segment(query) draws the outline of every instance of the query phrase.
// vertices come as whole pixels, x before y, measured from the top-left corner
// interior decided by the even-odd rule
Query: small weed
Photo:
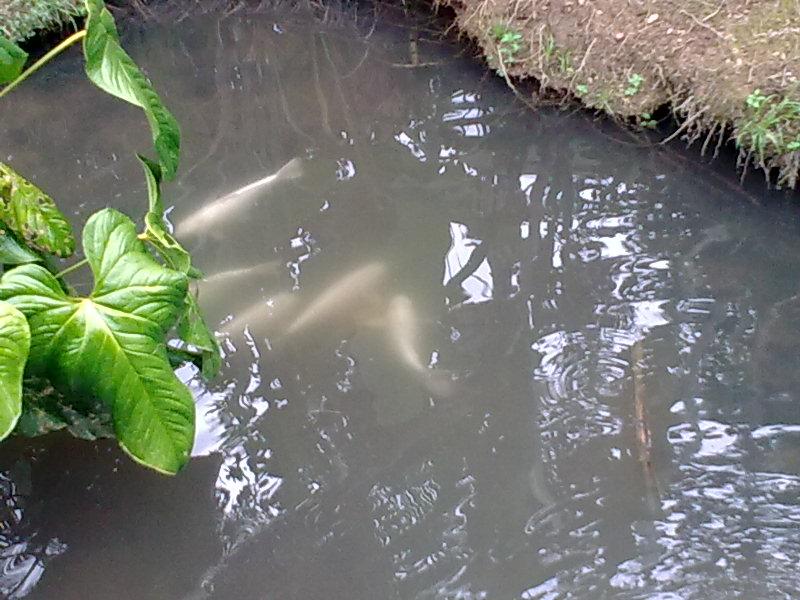
[[[574,87],[578,95],[584,96],[587,94],[589,90],[588,85],[584,84],[578,84]]]
[[[770,97],[763,94],[760,89],[756,89],[747,97],[746,102],[747,106],[756,110],[761,108],[764,104]]]
[[[523,47],[523,37],[521,33],[501,24],[497,24],[492,27],[491,33],[494,40],[498,47],[498,52],[501,58],[504,63],[513,63],[517,61],[518,55]]]
[[[647,112],[643,112],[639,117],[639,122],[640,126],[651,129],[656,128],[657,122],[653,117],[651,113]]]
[[[634,73],[628,76],[628,86],[624,90],[624,95],[629,97],[637,94],[641,90],[644,79],[639,73]]]

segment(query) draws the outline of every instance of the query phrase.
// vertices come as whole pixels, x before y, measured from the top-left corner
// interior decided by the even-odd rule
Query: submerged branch
[[[644,363],[644,353],[642,348],[641,341],[636,341],[631,349],[631,366],[633,374],[635,421],[635,432],[637,451],[637,458],[642,467],[646,490],[648,506],[653,510],[657,510],[660,505],[660,491],[652,460],[652,437],[648,422],[646,403],[646,388],[643,371]]]

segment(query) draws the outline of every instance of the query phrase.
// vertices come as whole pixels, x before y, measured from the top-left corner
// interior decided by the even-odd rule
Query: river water
[[[706,168],[693,154],[665,150],[588,116],[547,108],[532,113],[496,78],[425,24],[369,14],[235,13],[188,16],[178,27],[129,25],[125,43],[181,120],[185,152],[178,180],[165,189],[173,223],[210,279],[200,286],[201,303],[223,342],[224,368],[220,377],[206,386],[191,367],[179,369],[198,399],[197,457],[177,478],[165,478],[132,464],[111,442],[86,443],[60,435],[5,442],[1,454],[0,592],[7,598],[78,599],[326,599],[791,598],[800,587],[800,337],[800,227],[795,198],[740,191],[723,166]],[[0,104],[2,157],[54,195],[78,225],[95,209],[112,204],[138,217],[146,204],[143,179],[132,151],[147,150],[149,133],[139,112],[99,93],[84,81],[78,54],[69,52]],[[190,230],[184,224],[204,204],[289,165],[238,210],[227,209]]]

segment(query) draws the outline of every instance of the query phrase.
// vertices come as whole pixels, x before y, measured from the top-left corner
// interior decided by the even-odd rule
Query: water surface
[[[800,586],[800,410],[798,212],[790,200],[758,199],[691,157],[645,144],[587,116],[546,109],[532,114],[501,82],[425,27],[397,26],[395,18],[314,18],[297,12],[190,16],[178,26],[129,27],[125,42],[181,120],[185,151],[178,181],[166,188],[172,222],[180,223],[206,203],[301,158],[302,172],[185,239],[206,274],[261,264],[258,276],[201,287],[201,302],[223,341],[226,365],[219,379],[205,386],[190,366],[179,370],[198,398],[197,459],[173,480],[132,465],[111,442],[91,444],[60,436],[5,442],[0,459],[2,594],[9,598],[298,599],[790,598]],[[77,56],[67,54],[0,105],[2,156],[56,197],[78,224],[107,204],[140,216],[146,203],[144,182],[132,151],[148,149],[149,133],[139,112],[101,94],[85,83]],[[364,265],[379,265],[385,275],[335,314],[293,335],[285,332],[299,310]],[[422,332],[414,341],[427,370],[448,376],[449,393],[432,393],[425,374],[404,366],[385,322],[386,306],[397,296],[408,297]],[[270,310],[288,298],[294,308],[269,319]],[[265,310],[242,319],[259,302]]]

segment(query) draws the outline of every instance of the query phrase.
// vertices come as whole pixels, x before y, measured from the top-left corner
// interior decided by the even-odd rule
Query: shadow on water
[[[422,25],[415,27],[391,13],[342,17],[238,10],[228,16],[182,14],[180,28],[159,24],[128,28],[128,45],[180,117],[187,149],[179,180],[167,189],[177,230],[211,201],[245,188],[241,211],[225,210],[185,237],[206,274],[199,298],[223,340],[226,367],[220,380],[204,387],[189,366],[179,372],[195,391],[199,412],[195,462],[175,480],[163,479],[133,466],[110,444],[89,444],[56,437],[6,444],[0,454],[5,525],[0,540],[0,589],[9,598],[465,598],[790,598],[798,586],[800,503],[797,329],[800,313],[796,198],[738,193],[735,181],[659,147],[630,143],[608,124],[556,111],[527,112],[503,86]],[[101,205],[140,206],[144,184],[129,149],[149,143],[137,112],[105,98],[82,81],[77,60],[67,55],[0,106],[0,135],[15,166],[58,195],[79,222]],[[409,342],[390,315],[398,297],[409,298],[403,317],[420,332]],[[72,107],[82,105],[93,132],[79,126]],[[429,385],[433,372],[448,374],[448,390]],[[128,123],[126,140],[111,134],[111,121]],[[289,163],[300,172],[270,179]],[[48,102],[57,87],[62,104]]]
[[[217,457],[202,458],[193,463],[181,478],[167,479],[138,468],[110,442],[90,445],[60,434],[55,434],[29,444],[14,440],[3,449],[4,472],[0,482],[4,500],[2,520],[2,579],[0,587],[4,598],[26,597],[35,588],[37,595],[67,599],[113,597],[121,598],[178,597],[202,575],[203,563],[213,560],[220,550],[220,542],[214,531],[217,510],[212,488],[221,462]],[[50,564],[57,560],[58,567],[50,573]],[[72,551],[75,540],[79,540],[77,552]],[[192,554],[184,551],[191,544]]]

